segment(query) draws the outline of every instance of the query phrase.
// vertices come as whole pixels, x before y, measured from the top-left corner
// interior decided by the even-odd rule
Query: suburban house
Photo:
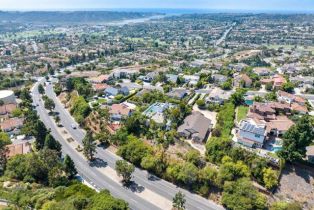
[[[180,99],[180,100],[187,96],[188,95],[188,91],[184,88],[177,88],[172,90],[168,93],[166,93],[166,95],[172,98],[176,99]]]
[[[202,113],[198,112],[192,112],[192,114],[186,117],[183,124],[182,125],[178,127],[178,134],[183,137],[187,139],[191,139],[196,142],[201,143],[205,140],[212,126],[211,121],[211,120],[205,117]]]
[[[256,123],[253,119],[245,119],[247,120],[242,120],[240,123],[240,127],[237,133],[237,139],[238,143],[251,148],[260,148],[263,146],[266,135],[266,125],[264,124],[260,124]]]
[[[27,154],[31,152],[32,152],[32,150],[31,143],[28,141],[24,142],[20,142],[16,144],[17,143],[13,144],[15,143],[6,146],[8,150],[7,151],[7,158],[10,158],[16,156],[16,155]]]
[[[9,118],[11,119],[7,119],[0,123],[0,126],[1,130],[10,134],[18,134],[20,128],[22,128],[24,123],[24,120],[20,118]]]
[[[166,74],[167,81],[174,83],[176,83],[179,76],[174,74]]]
[[[218,84],[222,84],[228,80],[228,77],[225,76],[220,74],[213,74],[212,77],[215,83]]]
[[[15,109],[16,111],[17,106],[16,104],[5,104],[1,106],[0,107],[0,115],[10,115]]]
[[[126,118],[130,116],[132,112],[132,111],[127,105],[123,104],[114,104],[110,107],[109,108],[109,112],[111,120],[112,121],[121,121],[121,120]]]
[[[287,81],[286,80],[282,75],[277,74],[272,77],[273,78],[263,79],[262,78],[261,83],[266,85],[267,84],[271,84],[273,85],[273,89],[277,90],[281,88]]]
[[[110,86],[104,83],[96,83],[92,84],[92,86],[93,90],[97,93],[101,93],[102,92],[106,89],[110,87]]]
[[[305,105],[306,101],[305,99],[299,96],[294,95],[280,90],[278,91],[277,92],[277,97],[278,101],[284,102],[289,104],[296,103],[300,105]]]
[[[252,79],[250,79],[250,77],[246,74],[235,74],[234,76],[233,85],[236,87],[251,87],[252,83]]]
[[[99,75],[99,76],[91,78],[90,81],[91,83],[98,84],[107,82],[110,78],[110,75]]]
[[[125,86],[120,88],[110,87],[106,88],[105,91],[104,91],[107,96],[115,96],[119,94],[122,94],[126,96],[129,95],[130,92],[128,87]]]
[[[294,95],[283,91],[277,91],[277,97],[278,101],[283,102],[281,103],[286,103],[290,105],[290,109],[293,111],[297,112],[301,114],[305,114],[308,113],[308,109],[306,105],[306,100],[303,98],[299,96]]]
[[[163,124],[165,119],[164,115],[164,111],[168,109],[173,107],[173,105],[169,103],[165,103],[157,102],[147,108],[142,114],[159,124]]]
[[[185,82],[189,84],[190,85],[196,85],[199,80],[200,80],[200,76],[196,75],[184,75],[183,77]]]
[[[270,71],[271,72],[269,68],[263,67],[255,67],[257,68],[253,68],[253,72],[258,75],[261,76],[266,76],[270,75]]]
[[[222,104],[229,99],[234,92],[235,91],[227,91],[221,89],[221,88],[215,87],[209,94],[207,98],[206,96],[205,102],[208,104],[213,103],[218,104]]]
[[[158,73],[159,72],[150,72],[144,76],[139,77],[139,79],[143,80],[145,82],[152,82],[156,77],[157,79]]]
[[[240,72],[246,68],[247,66],[248,68],[248,65],[243,63],[239,63],[235,64],[229,64],[228,67],[230,70],[234,70],[238,72]]]
[[[119,90],[117,88],[111,87],[109,87],[104,90],[106,91],[104,91],[107,96],[115,96],[119,94]]]
[[[288,117],[284,116],[277,116],[275,120],[271,120],[268,122],[266,122],[266,128],[267,134],[274,136],[278,136],[277,137],[281,136],[288,131],[290,127],[294,125],[294,122],[289,119]]]

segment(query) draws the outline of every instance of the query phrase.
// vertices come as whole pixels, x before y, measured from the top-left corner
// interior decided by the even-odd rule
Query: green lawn
[[[237,122],[239,122],[244,119],[246,118],[249,108],[249,107],[244,106],[240,106],[238,107],[237,118]]]

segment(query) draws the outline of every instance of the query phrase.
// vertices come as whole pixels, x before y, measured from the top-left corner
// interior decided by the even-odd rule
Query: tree
[[[42,84],[39,84],[38,87],[38,91],[40,94],[44,94],[45,92],[45,90]]]
[[[3,174],[6,168],[7,160],[7,154],[8,150],[7,145],[12,143],[11,142],[9,136],[5,133],[4,132],[0,132],[0,174]]]
[[[231,81],[227,81],[222,84],[221,85],[221,89],[226,90],[231,90],[232,88],[232,82]]]
[[[55,104],[53,100],[49,98],[46,98],[44,102],[44,107],[49,110],[50,110],[51,113],[55,107]]]
[[[66,155],[63,162],[65,172],[67,173],[69,179],[70,177],[70,179],[74,178],[74,177],[77,173],[77,171],[75,165],[73,161],[69,155]]]
[[[305,115],[294,125],[284,134],[283,139],[283,146],[281,151],[278,152],[279,156],[286,160],[291,162],[295,161],[300,160],[305,157],[306,153],[306,147],[310,145],[312,142],[314,138],[313,124],[310,120],[309,116]]]
[[[276,171],[275,171],[270,168],[265,168],[263,171],[263,181],[265,185],[265,186],[267,189],[271,189],[276,186],[278,185],[278,177]]]
[[[219,169],[218,178],[221,184],[222,184],[226,181],[234,181],[240,178],[244,177],[248,177],[250,176],[250,172],[248,166],[243,163],[242,161],[233,162],[231,158],[229,156],[225,156],[222,160],[222,164]]]
[[[56,150],[56,151],[61,152],[61,145],[58,141],[57,142],[51,134],[47,134],[46,139],[45,137],[44,147],[45,149]]]
[[[119,160],[115,162],[117,163],[116,164],[115,169],[117,173],[118,176],[122,176],[122,181],[124,184],[128,184],[130,181],[132,177],[132,173],[136,170],[135,169],[134,165],[128,163],[127,161],[123,160]]]
[[[290,202],[278,201],[280,202],[275,202],[271,205],[270,210],[302,210],[302,206],[298,203],[297,202],[293,202],[289,203]]]
[[[233,94],[231,96],[230,101],[236,106],[243,104],[244,100],[244,91],[240,90],[238,90]]]
[[[224,186],[224,191],[222,194],[222,204],[230,210],[265,210],[266,208],[266,198],[262,194],[258,192],[249,179],[245,178],[238,180],[234,182],[226,182]]]
[[[284,83],[282,87],[283,90],[289,93],[293,93],[294,89],[294,87],[295,87],[293,83],[289,82],[285,83]]]
[[[83,153],[86,158],[90,161],[94,159],[94,155],[96,151],[96,144],[93,137],[91,132],[89,130],[83,140]]]
[[[60,115],[56,115],[55,117],[55,121],[58,126],[59,126],[60,120],[61,120],[59,116]]]
[[[197,100],[196,104],[197,104],[199,108],[204,108],[205,106],[205,101],[202,99],[198,99],[200,100]]]
[[[273,84],[272,83],[268,83],[265,85],[265,89],[268,91],[271,91],[273,87]]]
[[[178,210],[183,210],[185,209],[185,205],[186,201],[185,196],[180,190],[178,193],[176,193],[173,199],[173,204],[172,204],[175,209]]]

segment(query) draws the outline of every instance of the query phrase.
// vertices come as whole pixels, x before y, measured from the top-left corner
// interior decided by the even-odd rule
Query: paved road
[[[221,38],[216,41],[215,45],[218,46],[224,41],[225,41],[225,40],[233,28],[236,24],[235,22],[234,22],[231,27],[226,30],[223,34]]]
[[[85,160],[82,160],[75,150],[71,151],[63,137],[56,132],[56,126],[49,118],[48,114],[44,108],[42,103],[39,103],[37,110],[41,118],[46,125],[52,129],[52,133],[56,135],[56,139],[61,141],[63,148],[67,154],[70,154],[78,168],[80,172],[84,172],[83,176],[87,177],[95,183],[98,188],[105,188],[111,191],[114,196],[121,198],[127,201],[133,209],[137,209],[142,210],[149,209],[151,210],[159,208],[136,195],[129,190],[127,190],[111,180],[107,178],[103,174],[99,173],[88,165]],[[166,181],[158,178],[151,180],[148,179],[147,172],[139,169],[135,169],[133,181],[139,185],[171,201],[175,194],[180,190],[186,195],[186,208],[192,210],[208,210],[225,209],[209,200],[203,198],[188,191],[181,189]],[[59,114],[61,121],[65,128],[77,142],[81,143],[85,135],[85,131],[81,129],[72,129],[71,124],[76,124],[76,123],[69,113],[63,106],[57,98],[51,85],[47,85],[46,94],[55,101],[56,107],[55,109]],[[109,151],[102,148],[97,148],[97,153],[96,158],[99,158],[106,162],[107,166],[114,169],[116,160],[121,159],[119,157]],[[39,94],[36,86],[33,91],[33,100],[38,103]],[[89,171],[85,169],[89,167]]]

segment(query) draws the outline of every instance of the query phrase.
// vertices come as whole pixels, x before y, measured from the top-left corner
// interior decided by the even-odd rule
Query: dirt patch
[[[282,175],[279,186],[275,195],[277,197],[281,200],[291,200],[296,201],[302,203],[305,210],[314,210],[314,168],[309,167],[301,165],[287,165],[285,169],[283,170]]]

